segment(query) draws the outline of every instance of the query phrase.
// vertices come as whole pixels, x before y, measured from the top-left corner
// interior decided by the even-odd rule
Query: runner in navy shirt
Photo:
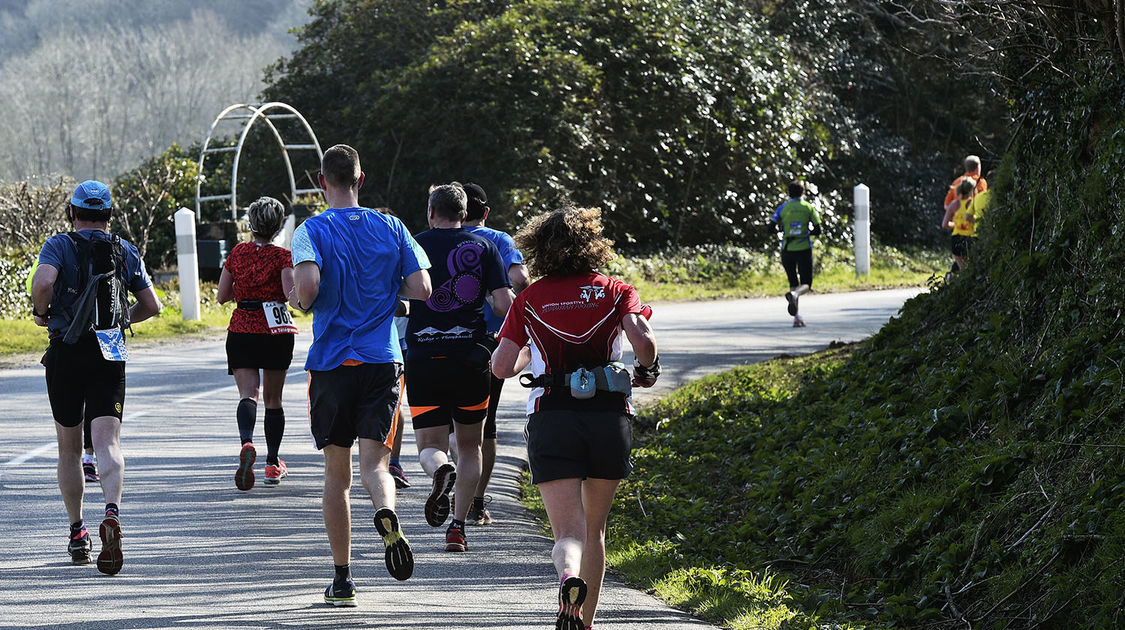
[[[513,299],[507,274],[495,246],[488,239],[468,233],[461,225],[466,211],[466,193],[458,183],[431,188],[428,209],[428,219],[431,229],[415,237],[433,263],[431,271],[433,291],[428,300],[411,300],[407,333],[406,376],[411,385],[407,393],[422,469],[433,478],[433,487],[424,507],[428,524],[435,527],[443,525],[450,512],[449,492],[456,487],[456,509],[446,535],[446,551],[467,551],[463,527],[482,469],[483,422],[489,402],[490,375],[486,331],[482,307],[487,301],[496,313],[506,313]],[[457,445],[458,467],[449,462],[449,426],[452,421]]]

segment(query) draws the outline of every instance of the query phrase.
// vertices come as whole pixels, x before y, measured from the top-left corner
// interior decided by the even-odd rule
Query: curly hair
[[[615,255],[612,250],[613,241],[602,235],[601,212],[598,208],[579,208],[567,206],[534,218],[515,236],[516,244],[524,254],[532,274],[539,276],[563,276],[589,272],[613,259]]]
[[[250,230],[255,235],[268,240],[274,238],[283,227],[285,218],[284,206],[277,199],[264,195],[248,206],[247,219]]]

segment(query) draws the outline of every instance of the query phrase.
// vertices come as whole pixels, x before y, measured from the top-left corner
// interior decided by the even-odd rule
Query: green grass
[[[635,286],[647,301],[679,301],[709,299],[754,297],[780,294],[789,287],[777,251],[761,252],[730,246],[702,246],[658,253],[653,255],[619,258],[608,265],[607,272]],[[817,246],[814,257],[814,288],[820,292],[835,292],[925,286],[932,276],[943,274],[949,263],[947,255],[942,251],[922,249],[902,250],[873,244],[870,275],[857,278],[854,268],[854,255],[850,248]]]
[[[161,315],[133,325],[134,337],[128,337],[129,343],[142,343],[191,335],[205,335],[218,333],[226,329],[234,306],[233,302],[221,305],[215,301],[216,287],[215,283],[204,283],[201,288],[201,321],[185,321],[181,314],[179,293],[175,285],[158,287],[157,292],[163,306]],[[42,352],[48,344],[46,329],[37,327],[30,317],[26,319],[0,319],[0,357],[20,354]],[[311,324],[312,315],[294,311],[293,316],[298,326]]]
[[[764,253],[731,246],[702,246],[665,252],[655,255],[616,259],[606,271],[636,286],[646,301],[677,301],[775,295],[784,291],[788,284],[776,252]],[[818,247],[816,257],[815,289],[821,292],[924,286],[932,274],[946,264],[944,253],[927,250],[897,250],[874,244],[871,274],[863,278],[855,277],[851,251],[846,248]],[[233,305],[218,305],[214,300],[215,284],[206,282],[202,287],[202,322],[184,322],[179,309],[179,295],[173,284],[159,291],[165,309],[161,316],[134,326],[135,340],[142,341],[217,331],[226,327]],[[0,319],[0,356],[41,351],[47,344],[45,331],[35,326],[29,317],[25,319]],[[312,319],[310,315],[294,313],[298,323]]]
[[[706,620],[734,630],[789,630],[814,628],[859,629],[865,626],[843,616],[831,614],[833,597],[827,585],[811,585],[771,568],[769,561],[745,562],[746,554],[758,542],[749,537],[740,477],[727,475],[739,458],[740,438],[761,427],[757,410],[792,398],[809,375],[836,371],[853,350],[849,348],[801,358],[769,362],[703,378],[640,411],[635,429],[634,473],[621,484],[610,519],[607,540],[607,565],[620,578]],[[546,523],[546,515],[539,493],[524,474],[522,502]],[[744,416],[734,417],[734,408],[747,411]],[[784,570],[794,564],[777,562]]]

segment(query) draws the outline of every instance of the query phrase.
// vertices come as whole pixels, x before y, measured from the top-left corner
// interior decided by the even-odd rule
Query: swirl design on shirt
[[[481,278],[480,264],[484,248],[480,243],[466,242],[459,245],[450,252],[447,258],[447,266],[450,278],[432,291],[430,298],[426,301],[427,307],[436,312],[448,312],[470,304],[480,299],[483,285]]]

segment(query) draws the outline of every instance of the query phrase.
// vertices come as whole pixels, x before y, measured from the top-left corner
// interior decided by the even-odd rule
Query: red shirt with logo
[[[621,360],[623,355],[621,321],[628,314],[641,313],[643,307],[635,288],[620,281],[596,272],[560,277],[550,276],[537,280],[515,298],[498,337],[507,338],[521,347],[530,343],[531,361],[528,367],[534,376],[569,373],[580,367],[592,368]],[[548,388],[532,388],[526,412],[564,409],[582,411],[610,411],[633,412],[629,399],[618,393],[598,391],[593,398],[582,400],[572,398],[568,388]]]
[[[235,300],[258,300],[264,302],[278,301],[284,302],[288,299],[284,294],[281,281],[281,270],[293,266],[290,250],[269,244],[263,245],[250,242],[243,242],[233,247],[224,264],[224,268],[232,277]],[[228,330],[237,333],[270,334],[264,311],[236,308],[232,313]]]

